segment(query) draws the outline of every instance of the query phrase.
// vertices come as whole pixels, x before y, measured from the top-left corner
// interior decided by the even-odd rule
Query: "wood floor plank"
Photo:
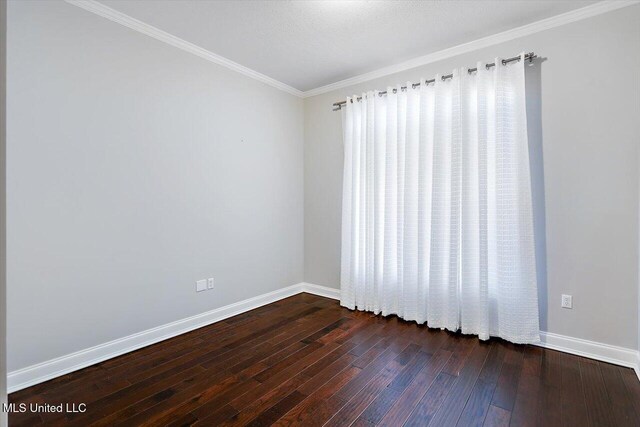
[[[561,389],[560,393],[561,401],[561,417],[563,426],[574,426],[579,427],[589,425],[584,395],[584,388],[580,372],[579,357],[563,353],[559,353],[561,368]]]
[[[302,387],[301,391],[307,395],[325,383],[332,377],[345,368],[353,361],[357,359],[356,355],[352,355],[348,352],[364,338],[375,331],[372,329],[365,329],[356,334],[348,341],[326,354],[318,351],[319,359],[309,360],[308,363],[303,362],[306,366],[302,372],[296,372],[296,366],[291,367],[279,374],[283,378],[287,378],[284,382],[278,383],[279,379],[278,376],[273,377],[259,387],[231,402],[233,406],[239,409],[243,409],[252,402],[258,401],[261,397],[279,387],[284,385],[291,386],[291,381],[296,380],[296,387],[304,384],[310,390],[306,393]],[[325,345],[324,349],[330,349],[331,347]]]
[[[347,352],[356,343],[347,342],[328,354],[319,354],[320,358],[317,362],[309,364],[308,367],[278,385],[264,383],[251,392],[241,396],[232,402],[233,406],[241,411],[224,425],[244,425],[263,412],[267,411],[290,393],[290,389],[295,389],[309,383],[313,384],[308,393],[302,393],[303,388],[298,389],[301,393],[307,395],[326,383],[335,375],[348,367],[352,361],[357,360],[356,356]],[[352,341],[357,341],[354,336]],[[322,348],[328,348],[328,344]]]
[[[416,374],[426,365],[431,358],[429,354],[419,351],[416,356],[403,367],[395,368],[393,373],[395,376],[385,389],[381,391],[374,401],[373,401],[360,416],[368,420],[374,424],[379,424],[382,419],[409,385],[415,378]]]
[[[451,355],[450,351],[439,349],[433,356],[426,365],[416,376],[413,381],[407,388],[398,398],[395,403],[379,423],[379,425],[392,427],[404,424],[404,423],[421,400],[433,382],[444,366]]]
[[[186,400],[195,395],[206,390],[210,393],[217,393],[233,384],[237,384],[240,379],[236,376],[231,376],[223,380],[218,380],[213,388],[210,382],[206,378],[190,378],[169,388],[148,397],[118,411],[113,412],[93,424],[99,426],[109,426],[114,424],[119,420],[126,420],[133,425],[138,420],[143,420],[147,422],[152,422],[155,416],[165,408],[179,405]]]
[[[132,372],[141,373],[143,380],[155,374],[148,368],[157,368],[166,370],[176,365],[179,359],[185,361],[177,356],[176,351],[180,352],[179,356],[187,353],[197,357],[201,355],[195,352],[208,351],[218,353],[225,341],[217,342],[214,350],[207,346],[203,346],[202,338],[182,344],[183,335],[164,342],[159,343],[114,359],[101,363],[97,369],[89,368],[83,371],[84,376],[80,380],[86,382],[95,382],[107,378],[130,378]],[[314,307],[310,310],[308,304],[296,306],[281,313],[274,313],[273,319],[279,319],[279,321],[290,321],[297,316],[309,314],[319,310]],[[76,381],[80,381],[77,376],[69,377],[62,382],[53,380],[49,392],[57,396],[62,395],[69,391],[73,393],[77,385]],[[195,333],[205,336],[210,333],[215,333],[204,328],[186,334],[191,336]],[[92,402],[100,394],[92,394],[86,403]],[[238,335],[228,336],[228,339],[237,339]],[[173,362],[173,366],[167,364]],[[176,347],[175,341],[179,343]],[[225,349],[224,353],[230,351]]]
[[[173,408],[165,412],[158,420],[166,423],[175,419],[178,414],[187,412],[191,413],[197,417],[201,417],[213,408],[226,406],[227,404],[231,406],[231,401],[244,395],[260,386],[261,382],[256,379],[257,375],[265,371],[264,369],[235,384],[234,388],[230,390],[226,390],[222,393],[214,389],[210,389],[205,392],[198,395],[196,399],[190,399],[177,408]],[[313,353],[322,349],[322,345],[317,343],[306,345],[305,357],[296,363],[304,363],[305,359],[313,356]],[[217,421],[219,423],[225,420],[218,418]],[[327,345],[329,351],[332,345]],[[245,369],[250,370],[251,366]],[[301,355],[297,351],[295,354]],[[294,364],[293,369],[296,369]]]
[[[325,425],[330,426],[340,426],[349,425],[355,421],[381,394],[387,390],[393,390],[388,387],[394,379],[401,374],[402,370],[408,366],[415,366],[410,362],[424,363],[429,356],[424,353],[421,357],[418,348],[415,344],[412,348],[406,347],[410,351],[404,354],[412,356],[411,360],[407,357],[402,357],[402,354],[397,357],[379,373],[363,388],[349,400],[346,403],[341,409],[333,414]]]
[[[210,416],[216,418],[218,424],[221,423],[229,417],[233,416],[239,412],[228,403],[236,397],[259,385],[257,381],[249,379],[243,382],[234,384],[233,388],[228,389],[219,394],[214,387],[210,387],[198,393],[193,395],[179,404],[159,414],[154,417],[153,424],[158,425],[180,425],[180,420],[187,419],[195,419],[199,421],[203,416]]]
[[[251,422],[246,425],[256,427],[271,425],[304,400],[307,396],[295,390],[294,391],[281,400],[275,405],[263,412]]]
[[[422,351],[428,354],[435,354],[444,344],[448,338],[448,332],[439,329],[435,329],[427,327],[426,324],[418,325],[416,323],[412,336],[414,338],[414,342],[420,345]]]
[[[545,408],[537,411],[537,421],[538,425],[561,425],[562,419],[561,391],[562,371],[560,360],[560,353],[556,351],[544,349],[542,353],[542,358],[540,376],[539,402],[537,404],[537,408]]]
[[[501,373],[506,352],[506,346],[501,343],[494,343],[490,350],[485,363],[483,367],[460,417],[458,421],[457,425],[462,426],[482,426],[492,401],[499,379],[502,379]]]
[[[158,353],[159,349],[163,350],[190,340],[194,340],[200,335],[215,333],[222,333],[224,330],[228,335],[230,326],[223,322],[218,322],[214,328],[210,327],[204,327],[185,333],[173,338],[126,354],[86,368],[82,370],[63,375],[23,390],[12,393],[12,398],[17,401],[22,401],[24,396],[28,397],[38,393],[42,390],[53,391],[59,385],[65,385],[75,381],[86,381],[93,378],[92,376],[94,372],[104,373],[108,368],[128,362],[132,360],[137,361],[145,360],[145,358]],[[277,310],[279,308],[289,310],[289,307],[304,309],[308,308],[309,304],[302,304],[301,295],[297,295],[250,311],[234,317],[251,319],[254,322],[259,322],[255,318],[257,314],[264,310]],[[79,377],[78,372],[82,372],[83,376]],[[283,315],[281,311],[278,315]]]
[[[450,334],[450,339],[448,342],[448,347],[444,347],[451,351],[452,355],[443,370],[444,372],[457,377],[465,364],[468,357],[473,349],[474,349],[475,339],[471,337],[467,337],[457,334]]]
[[[362,369],[357,367],[351,366],[334,377],[321,387],[289,411],[283,416],[273,423],[274,426],[304,425],[308,418],[312,409],[335,394],[335,390],[340,389],[360,373]]]
[[[533,426],[537,425],[538,410],[540,402],[540,398],[542,362],[543,349],[539,347],[528,346],[524,352],[524,359],[513,409],[511,416],[511,423],[516,426]]]
[[[230,373],[222,371],[221,371],[213,378],[217,378],[218,379],[212,382],[218,381],[222,381],[226,379],[230,376]],[[130,411],[126,411],[125,413],[127,417],[131,415]],[[153,405],[154,407],[154,412],[158,410],[157,405]],[[152,402],[153,402],[153,398],[156,396],[150,396]],[[172,402],[176,400],[175,396],[172,400]],[[149,415],[146,411],[145,414]],[[177,395],[180,396],[180,394]],[[184,366],[186,365],[181,365]]]
[[[502,408],[491,405],[485,418],[482,426],[491,427],[505,427],[510,425],[511,412],[506,410]]]
[[[384,317],[365,312],[347,310],[331,299],[302,294],[277,302],[11,394],[8,400],[13,403],[87,403],[87,413],[9,413],[10,425],[93,426],[144,425],[159,426],[212,425],[399,426],[452,425],[467,426],[590,425],[640,425],[640,382],[633,370],[537,347],[512,345],[496,338],[482,343],[475,337],[434,329],[392,316]]]
[[[273,385],[263,383],[252,392],[242,396],[232,402],[232,406],[238,410],[238,414],[234,416],[234,423],[239,424],[244,424],[254,418],[259,417],[265,412],[269,412],[273,407],[277,407],[282,399],[286,399],[293,390],[306,397],[310,394],[301,391],[300,386],[306,382],[310,374],[304,367],[300,372],[293,376],[287,375],[275,380],[279,384]],[[322,382],[322,386],[349,367],[350,363],[354,356],[346,355],[349,359]],[[328,348],[336,343],[329,343],[322,348]],[[280,407],[276,410],[279,414],[282,408]]]
[[[222,352],[215,351],[207,353],[198,360],[199,364],[208,369],[232,368],[237,370],[245,368],[237,365],[246,364],[249,360],[260,361],[269,357],[274,357],[274,353],[282,351],[290,351],[290,346],[304,346],[299,341],[303,338],[313,333],[326,324],[335,321],[336,313],[325,316],[318,312],[300,321],[295,322],[295,325],[288,325],[282,328],[280,333],[276,330],[249,341],[235,348],[226,349]],[[269,366],[275,364],[266,362]]]
[[[239,416],[243,414],[239,411],[250,412],[245,409],[247,405],[253,402],[255,406],[259,406],[269,399],[273,399],[275,394],[279,392],[285,394],[289,392],[289,388],[282,391],[278,390],[278,387],[273,385],[278,378],[273,377],[267,382],[261,383],[252,378],[246,381],[253,386],[232,390],[234,393],[229,393],[218,396],[212,396],[212,399],[205,398],[201,399],[197,402],[190,402],[189,410],[200,419],[207,419],[207,413],[215,410],[219,406],[227,404],[235,409],[234,416]],[[334,348],[335,344],[328,344],[320,347],[316,352],[310,354],[304,359],[300,360],[290,367],[282,374],[286,377],[292,377],[290,381],[287,385],[291,386],[303,382],[307,379],[302,374],[315,358],[321,357],[327,352]],[[260,411],[255,411],[250,413],[256,415]],[[184,412],[185,408],[182,408],[180,412]],[[294,376],[294,372],[300,372]],[[250,419],[253,417],[244,417]],[[219,419],[218,422],[224,421]]]
[[[636,373],[633,369],[629,368],[622,367],[618,367],[618,369],[624,382],[629,396],[635,409],[636,415],[638,417],[640,417],[640,382]]]
[[[206,342],[214,342],[219,346],[223,346],[229,342],[240,339],[266,325],[270,325],[277,322],[284,321],[291,321],[297,318],[303,318],[308,312],[319,311],[322,307],[294,302],[289,306],[282,306],[281,310],[274,311],[262,316],[253,316],[251,321],[239,327],[224,324],[214,328],[208,327],[200,328],[190,332],[171,339],[168,343],[181,344],[184,337],[199,338]],[[130,362],[129,357],[138,360],[142,359],[145,360],[153,359],[158,352],[157,344],[137,351],[139,354],[132,353],[104,362],[104,367],[111,369]],[[164,349],[168,347],[161,343],[160,349]]]
[[[612,406],[599,365],[597,361],[581,358],[580,363],[581,374],[584,384],[585,400],[591,425],[596,426],[602,426],[615,425],[615,418],[612,410]]]
[[[24,426],[26,427],[30,426],[43,424],[43,420],[39,413],[31,412],[17,412],[13,413],[10,413],[8,417],[10,426],[15,427],[13,426],[20,427]]]
[[[598,362],[612,407],[614,417],[618,426],[640,426],[640,417],[636,414],[632,399],[632,395],[628,392],[621,374],[617,366],[602,362]]]
[[[312,380],[297,389],[304,394],[311,395],[320,387],[330,380],[337,373],[326,370],[318,373],[323,373],[325,377],[319,374],[316,380]],[[258,408],[263,407],[274,400],[270,395],[272,393],[268,393],[264,397],[257,400],[254,404],[249,407],[244,409],[235,417],[234,421],[238,423],[243,423],[245,419],[255,416],[255,412]],[[316,372],[318,372],[318,367],[313,366],[308,370],[306,370],[301,373],[302,377],[312,375]],[[332,404],[342,405],[343,401],[341,398],[337,397],[331,400]],[[354,366],[358,365],[357,360],[367,358],[368,354],[366,353],[353,361]],[[239,407],[240,402],[233,402],[234,406]],[[291,381],[287,382],[282,385],[286,385],[291,386]],[[243,396],[243,400],[247,401],[247,396]],[[315,415],[313,419],[318,419],[319,415]],[[340,366],[336,363],[333,367]],[[354,356],[352,355],[345,355],[342,359],[346,356]],[[281,378],[284,382],[285,377]],[[265,397],[269,398],[266,400],[263,398]],[[329,404],[323,402],[323,405]],[[325,376],[330,373],[328,377]],[[323,409],[327,410],[324,406]]]
[[[444,372],[440,372],[420,401],[415,407],[406,421],[403,426],[422,427],[428,425],[437,411],[441,406],[450,390],[457,379],[457,377]]]
[[[488,355],[491,346],[489,343],[475,341],[467,361],[463,366],[458,377],[450,391],[431,421],[432,425],[439,426],[455,426],[464,408]]]
[[[405,342],[405,347],[398,350],[390,346],[373,361],[361,369],[357,376],[354,378],[335,394],[346,402],[354,395],[358,392],[376,375],[389,363],[411,345]]]
[[[114,407],[126,407],[141,400],[145,397],[162,391],[182,381],[188,380],[206,371],[201,366],[181,366],[175,369],[174,374],[163,378],[151,377],[150,379],[120,390],[97,401],[91,406],[91,410],[81,414],[68,414],[69,425],[78,425],[85,426],[106,417],[112,412]]]
[[[136,404],[134,408],[123,413],[122,415],[127,417],[132,416],[132,410],[136,414],[138,418],[142,416],[149,417],[152,413],[156,413],[162,406],[160,402],[156,402],[156,396],[151,396],[145,400],[148,403],[157,403],[151,408],[144,408],[140,403]],[[188,400],[188,395],[185,396],[186,391],[182,393],[178,393],[174,395],[166,402],[162,402],[163,404],[172,403],[180,403],[179,398],[184,397],[184,400]],[[242,375],[234,376],[230,374],[243,372],[235,370],[236,371],[229,371],[226,377],[220,379],[221,384],[224,384],[224,380],[235,379],[235,383],[242,380]],[[251,365],[246,367],[246,371],[251,371],[252,367],[258,365]],[[190,390],[194,395],[198,393],[193,386]],[[143,415],[137,415],[140,411]],[[254,375],[258,374],[254,371]],[[112,413],[110,417],[114,416]],[[264,369],[260,370],[264,372]]]
[[[491,404],[511,412],[515,401],[517,388],[523,363],[523,346],[507,343],[506,345],[506,354],[504,359]],[[502,343],[497,344],[501,345]]]

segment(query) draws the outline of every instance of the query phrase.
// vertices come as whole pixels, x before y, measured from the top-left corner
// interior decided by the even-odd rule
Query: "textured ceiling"
[[[303,91],[311,89],[487,36],[588,5],[594,1],[554,1],[548,0],[512,1],[282,1],[103,0],[101,3],[231,60]]]

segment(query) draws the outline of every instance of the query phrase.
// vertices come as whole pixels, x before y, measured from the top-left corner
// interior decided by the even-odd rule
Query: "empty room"
[[[271,0],[0,0],[0,426],[580,426],[640,426],[640,0],[453,0],[395,1]]]

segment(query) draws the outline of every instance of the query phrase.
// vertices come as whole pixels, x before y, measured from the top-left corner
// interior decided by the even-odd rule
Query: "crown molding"
[[[102,4],[95,0],[64,0],[68,3],[103,17],[190,53],[264,83],[298,97],[307,98],[410,69],[507,41],[602,14],[632,5],[639,4],[640,0],[622,0],[600,1],[591,5],[509,30],[409,60],[404,62],[386,67],[303,92],[284,83],[207,50]]]
[[[301,97],[303,92],[286,84],[265,75],[207,50],[134,18],[109,7],[94,0],[64,0],[70,4],[76,6],[134,30],[212,62],[232,70],[290,94]]]
[[[588,6],[538,21],[519,27],[459,45],[376,70],[303,92],[303,98],[311,97],[392,74],[407,70],[493,45],[501,43],[556,27],[602,14],[622,8],[640,3],[638,0],[617,0],[615,1],[600,1]]]

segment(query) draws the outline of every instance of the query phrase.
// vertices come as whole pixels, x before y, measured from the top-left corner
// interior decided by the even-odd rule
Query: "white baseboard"
[[[340,299],[340,289],[337,289],[329,287],[303,282],[301,283],[302,287],[302,292],[310,293],[316,295],[338,300]]]
[[[63,356],[8,373],[7,384],[9,393],[13,392],[98,363],[129,352],[136,350],[196,329],[231,317],[279,300],[301,293],[303,288],[302,283],[291,286],[248,299],[206,312],[157,327]]]
[[[8,392],[13,392],[89,366],[211,324],[285,298],[304,292],[337,300],[340,298],[340,290],[333,288],[303,282],[200,314],[131,335],[15,371],[8,373]],[[596,342],[541,331],[541,341],[540,346],[610,363],[634,368],[640,380],[640,355],[638,351]]]
[[[638,351],[622,347],[557,334],[548,332],[540,331],[541,342],[539,346],[550,349],[564,352],[592,359],[627,367],[634,369],[640,381],[640,355]]]

